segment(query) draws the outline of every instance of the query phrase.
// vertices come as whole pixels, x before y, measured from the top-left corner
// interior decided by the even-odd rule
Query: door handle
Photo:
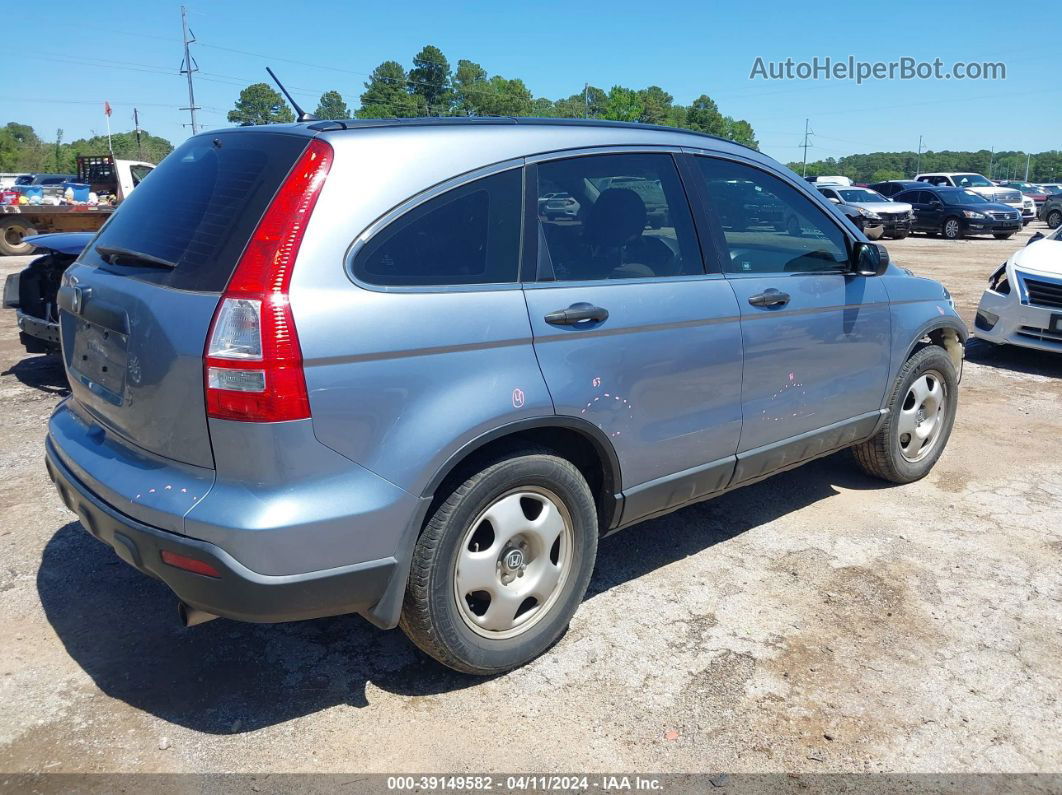
[[[575,325],[586,322],[601,322],[607,319],[609,314],[606,309],[584,302],[580,302],[571,305],[566,309],[558,310],[548,313],[544,318],[547,323],[554,325]]]
[[[774,288],[768,288],[764,292],[752,295],[748,299],[748,303],[754,306],[768,307],[775,306],[782,306],[788,303],[790,299],[790,295]]]

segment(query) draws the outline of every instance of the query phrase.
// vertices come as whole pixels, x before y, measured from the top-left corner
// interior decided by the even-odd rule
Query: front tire
[[[1003,240],[1010,239],[1013,235],[1013,233],[994,233],[994,237],[999,240]]]
[[[930,345],[916,352],[901,368],[888,404],[889,413],[876,436],[852,448],[856,461],[867,474],[904,485],[920,479],[930,471],[944,450],[953,427],[958,401],[958,383],[955,368],[948,353],[939,346]]]
[[[443,664],[461,672],[483,675],[500,673],[524,665],[550,648],[562,636],[584,595],[593,570],[598,538],[597,515],[593,495],[576,466],[546,449],[526,449],[499,456],[455,488],[433,513],[415,547],[400,623],[401,628],[419,648]]]
[[[1055,229],[1062,225],[1062,210],[1053,210],[1048,213],[1045,220],[1047,225],[1050,229]]]
[[[941,232],[944,238],[950,240],[955,240],[959,239],[963,236],[962,225],[958,218],[950,217],[945,219],[942,225]]]

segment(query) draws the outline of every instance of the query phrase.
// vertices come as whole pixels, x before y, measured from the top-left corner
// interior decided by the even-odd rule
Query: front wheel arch
[[[921,328],[910,343],[902,361],[906,362],[917,352],[928,345],[936,345],[942,348],[948,353],[957,372],[961,375],[961,371],[965,348],[968,338],[968,331],[956,323],[941,320],[937,320],[930,323]]]

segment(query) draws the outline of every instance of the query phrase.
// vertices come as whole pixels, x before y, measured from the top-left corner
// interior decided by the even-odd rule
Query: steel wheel
[[[574,538],[571,517],[561,500],[547,489],[527,487],[506,493],[490,504],[471,524],[459,549],[454,572],[454,595],[461,615],[468,627],[478,634],[493,639],[510,638],[525,632],[547,614],[561,592],[570,571]]]
[[[944,236],[949,239],[957,239],[960,235],[960,224],[958,220],[950,217],[944,224]]]
[[[947,389],[943,378],[936,370],[928,370],[912,383],[902,404],[897,425],[900,452],[904,459],[912,463],[920,461],[930,454],[935,446],[945,422],[947,407]]]

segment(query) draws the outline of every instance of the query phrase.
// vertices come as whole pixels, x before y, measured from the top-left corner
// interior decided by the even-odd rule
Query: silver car
[[[809,185],[758,151],[712,137],[663,128],[563,120],[412,119],[306,123],[230,129],[195,135],[172,152],[119,209],[63,276],[58,298],[61,349],[72,392],[49,419],[46,464],[65,504],[124,561],[170,586],[188,626],[215,618],[274,623],[356,611],[381,628],[400,626],[421,649],[456,670],[488,675],[526,663],[561,638],[588,588],[599,537],[852,445],[863,470],[899,484],[923,478],[943,452],[954,421],[966,331],[942,286],[897,267]],[[581,207],[575,217],[554,217],[544,194],[568,194]],[[738,182],[759,188],[756,201],[728,207]],[[797,216],[799,237],[777,221]]]
[[[869,219],[881,222],[884,237],[900,239],[907,237],[912,230],[912,206],[907,203],[894,201],[868,188],[820,184],[815,187],[831,202],[854,207],[866,213]]]

